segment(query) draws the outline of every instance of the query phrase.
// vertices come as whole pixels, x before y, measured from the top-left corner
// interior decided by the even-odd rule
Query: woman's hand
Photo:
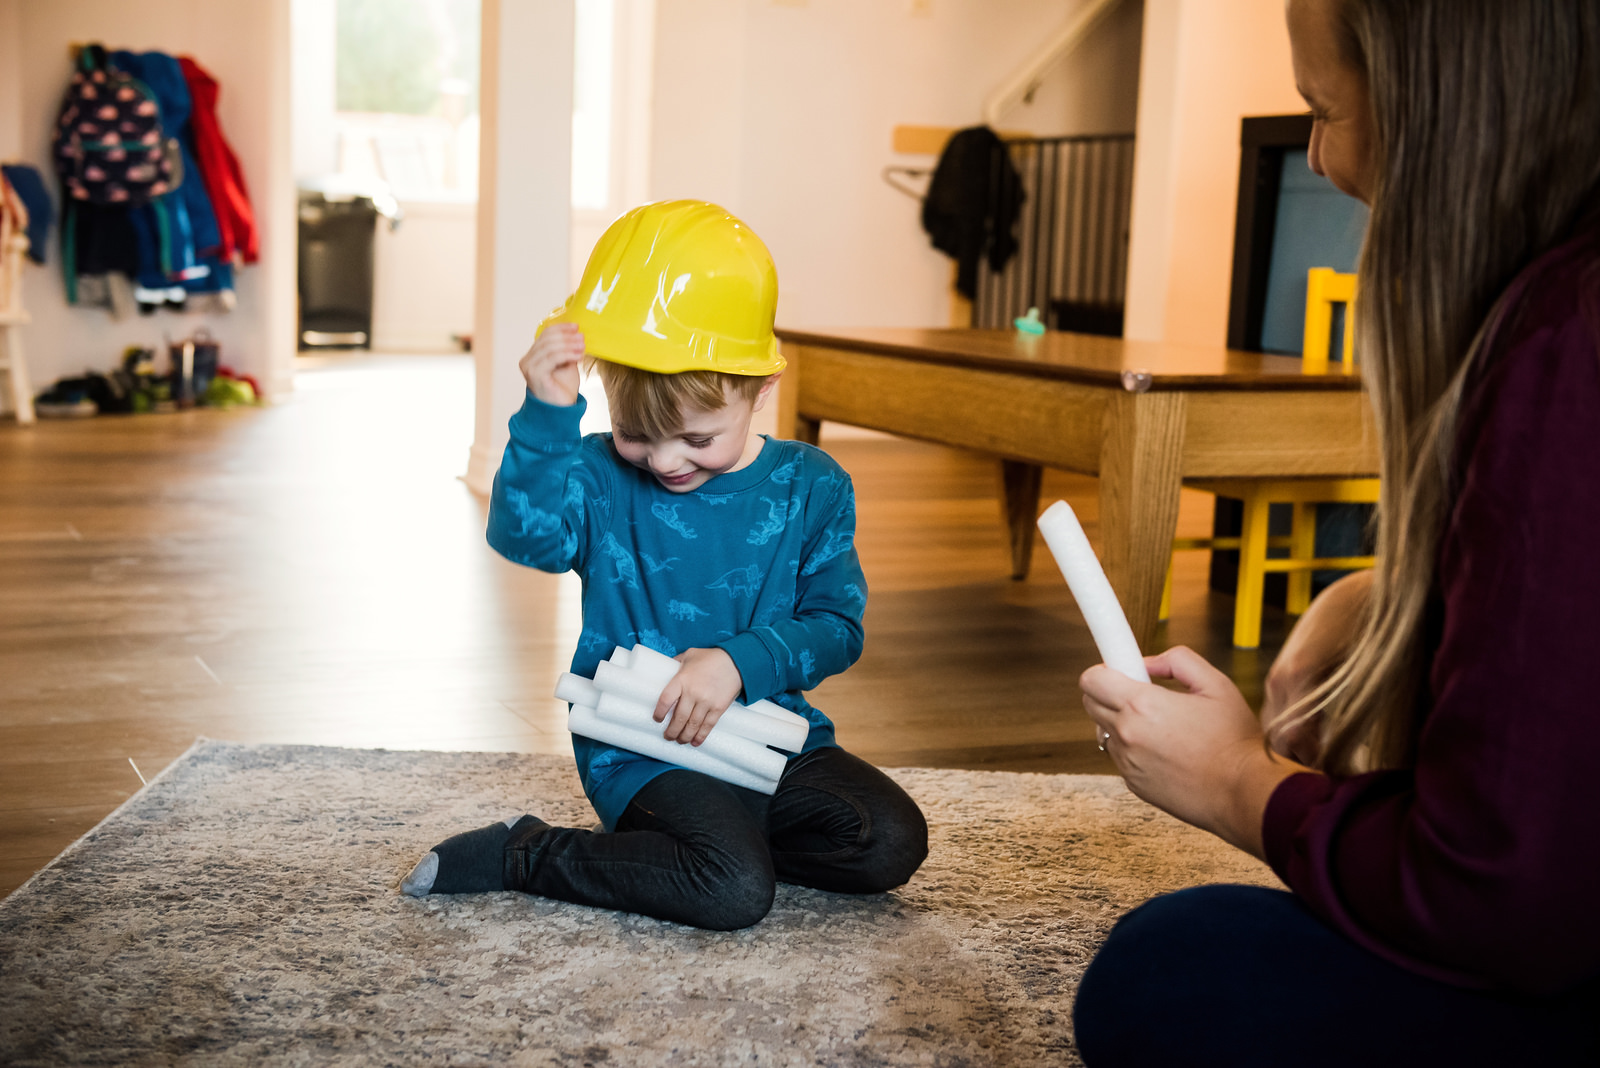
[[[1272,756],[1265,748],[1259,724],[1234,683],[1189,648],[1177,647],[1145,660],[1152,679],[1173,679],[1184,687],[1183,692],[1134,681],[1103,664],[1087,670],[1080,679],[1086,712],[1108,736],[1104,746],[1133,793],[1184,821],[1214,833],[1258,857],[1262,855],[1261,822],[1267,801],[1281,779],[1305,768]]]
[[[675,658],[683,665],[664,688],[654,712],[655,721],[660,722],[672,717],[663,735],[666,739],[698,746],[703,742],[722,715],[743,689],[742,677],[730,656],[721,648],[697,648],[684,651]]]
[[[571,323],[556,323],[544,328],[518,365],[530,391],[541,401],[551,405],[569,406],[577,402],[579,392],[581,363],[585,353],[584,337],[578,327]]]
[[[1315,718],[1302,719],[1277,731],[1272,729],[1298,701],[1326,680],[1344,659],[1360,628],[1368,602],[1373,574],[1369,569],[1349,574],[1330,585],[1313,601],[1293,629],[1267,675],[1260,722],[1274,751],[1308,765],[1315,764],[1320,754],[1320,728]]]

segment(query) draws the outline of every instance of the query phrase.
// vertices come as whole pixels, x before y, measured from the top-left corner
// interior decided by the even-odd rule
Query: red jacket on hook
[[[259,241],[245,181],[237,159],[224,137],[216,117],[216,104],[219,88],[215,79],[188,56],[178,58],[192,99],[190,122],[195,156],[214,209],[221,238],[220,258],[230,260],[237,251],[246,263],[256,263],[259,253]]]

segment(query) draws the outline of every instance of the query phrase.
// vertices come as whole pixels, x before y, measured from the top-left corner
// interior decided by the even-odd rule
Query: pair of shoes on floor
[[[97,415],[99,411],[98,406],[88,397],[88,386],[86,380],[62,380],[35,398],[34,408],[37,415],[46,418],[79,418]]]

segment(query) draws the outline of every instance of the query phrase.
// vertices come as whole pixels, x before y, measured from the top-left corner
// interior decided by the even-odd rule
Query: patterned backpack
[[[159,105],[151,90],[135,78],[109,65],[100,45],[89,45],[81,51],[77,67],[62,104],[54,141],[55,164],[68,199],[97,204],[141,205],[173,188],[173,172],[165,148]]]

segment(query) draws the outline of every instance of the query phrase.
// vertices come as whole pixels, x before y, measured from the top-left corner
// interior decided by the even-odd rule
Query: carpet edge
[[[113,810],[61,850],[36,872],[5,896],[0,902],[7,901],[25,891],[38,879],[75,851],[88,839],[154,788],[204,747],[218,744],[227,745],[236,743],[219,742],[204,736],[197,736],[187,749],[146,782]]]

